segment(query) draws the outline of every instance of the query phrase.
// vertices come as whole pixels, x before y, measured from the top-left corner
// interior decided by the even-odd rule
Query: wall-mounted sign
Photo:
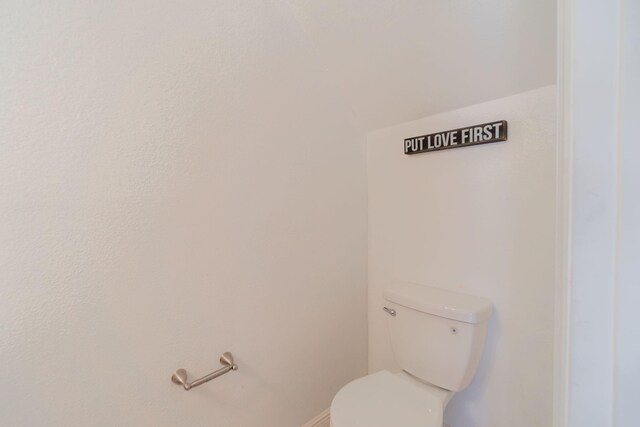
[[[507,121],[503,120],[489,123],[446,131],[404,139],[404,153],[410,155],[424,152],[428,152],[475,145],[490,143],[507,140]]]

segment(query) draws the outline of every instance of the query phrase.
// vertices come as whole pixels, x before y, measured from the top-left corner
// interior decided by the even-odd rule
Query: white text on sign
[[[490,123],[462,128],[404,139],[404,153],[410,155],[425,152],[444,150],[445,149],[476,145],[507,140],[507,121],[498,121]]]

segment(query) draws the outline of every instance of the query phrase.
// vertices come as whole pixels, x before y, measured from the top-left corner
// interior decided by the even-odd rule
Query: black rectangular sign
[[[437,151],[454,148],[490,143],[507,140],[507,121],[503,120],[489,123],[446,131],[405,139],[404,142],[404,153],[409,155],[426,152]]]

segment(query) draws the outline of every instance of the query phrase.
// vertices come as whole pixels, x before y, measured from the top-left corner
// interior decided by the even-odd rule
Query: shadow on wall
[[[494,311],[489,321],[487,337],[483,354],[478,369],[474,378],[468,388],[461,392],[454,395],[445,412],[445,422],[451,426],[478,427],[485,427],[484,420],[487,419],[486,413],[487,409],[487,393],[485,392],[489,386],[489,379],[496,368],[495,363],[497,350],[501,332],[501,318],[500,313],[494,306]]]

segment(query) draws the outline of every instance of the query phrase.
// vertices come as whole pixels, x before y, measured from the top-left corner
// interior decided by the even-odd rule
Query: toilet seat
[[[391,426],[414,427],[443,427],[443,405],[442,394],[437,392],[431,387],[411,379],[406,376],[393,374],[387,371],[381,371],[351,382],[342,388],[333,399],[330,410],[332,427],[387,427]]]

